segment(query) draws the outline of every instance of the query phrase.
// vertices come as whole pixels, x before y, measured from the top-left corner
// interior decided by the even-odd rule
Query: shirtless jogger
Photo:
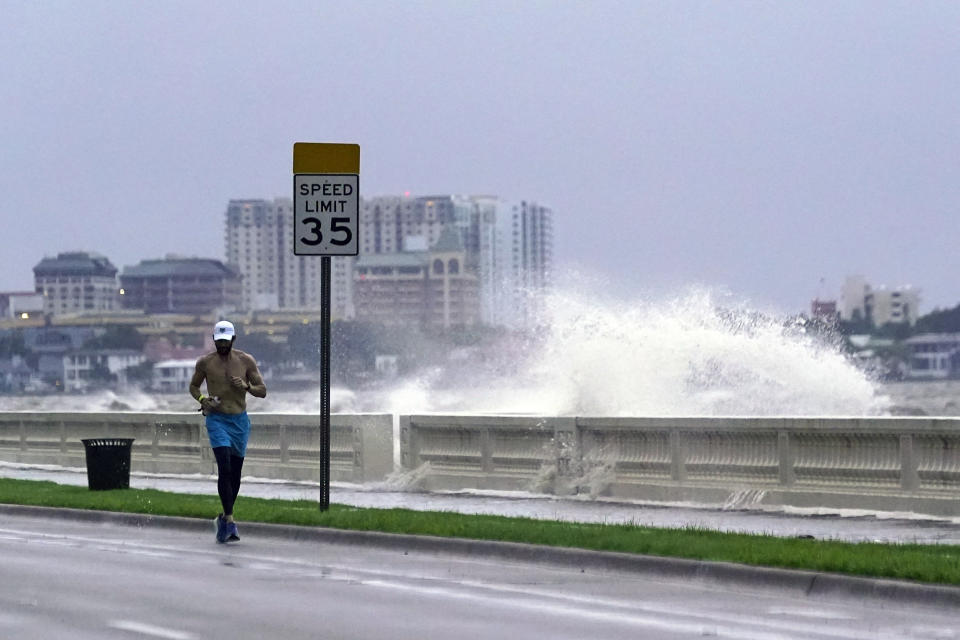
[[[233,508],[239,491],[242,467],[250,431],[250,423],[246,410],[246,392],[263,399],[266,395],[266,387],[253,357],[243,351],[232,349],[236,334],[234,325],[227,321],[220,321],[214,326],[213,339],[217,350],[199,358],[189,388],[190,395],[200,402],[211,446],[216,459],[218,471],[218,492],[224,512],[215,519],[217,543],[240,540],[233,514]],[[200,387],[206,379],[207,396],[202,394]]]

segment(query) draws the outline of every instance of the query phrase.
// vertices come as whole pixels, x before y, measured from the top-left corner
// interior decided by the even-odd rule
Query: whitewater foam
[[[783,321],[746,309],[721,309],[709,292],[698,291],[663,303],[640,301],[598,304],[592,296],[565,293],[546,297],[542,327],[532,345],[499,353],[483,353],[484,363],[469,363],[470,373],[434,370],[413,380],[407,380],[386,395],[388,411],[499,413],[553,415],[636,416],[858,416],[883,414],[890,401],[877,393],[874,383],[830,342],[807,333],[802,325],[785,325]],[[442,384],[445,379],[466,379],[472,380],[468,388]],[[490,360],[502,362],[499,368],[489,366]]]

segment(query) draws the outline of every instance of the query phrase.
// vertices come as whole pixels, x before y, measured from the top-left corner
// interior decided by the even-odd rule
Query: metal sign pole
[[[322,255],[321,260],[321,412],[320,432],[321,462],[321,490],[319,508],[323,511],[329,509],[330,469],[330,316],[331,257]]]
[[[331,256],[357,256],[359,252],[359,187],[360,147],[356,144],[296,142],[293,149],[293,206],[294,256],[321,256],[321,339],[320,352],[321,366],[320,477],[321,487],[319,505],[321,512],[329,509],[330,479],[330,346],[331,304]]]

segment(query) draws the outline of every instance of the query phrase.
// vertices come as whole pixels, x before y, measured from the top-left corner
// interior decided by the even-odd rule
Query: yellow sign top
[[[360,164],[360,148],[358,144],[296,142],[293,148],[293,174],[359,174]]]

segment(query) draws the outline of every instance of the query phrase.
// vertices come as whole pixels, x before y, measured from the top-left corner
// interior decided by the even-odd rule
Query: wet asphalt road
[[[132,639],[137,638],[197,639],[348,638],[360,640],[422,638],[580,640],[584,638],[625,639],[735,638],[748,640],[941,638],[960,638],[960,611],[901,606],[894,602],[814,598],[770,588],[733,590],[699,583],[649,579],[641,575],[454,555],[300,542],[248,535],[235,545],[215,545],[212,532],[202,532],[21,516],[5,516],[0,527],[0,638]]]

